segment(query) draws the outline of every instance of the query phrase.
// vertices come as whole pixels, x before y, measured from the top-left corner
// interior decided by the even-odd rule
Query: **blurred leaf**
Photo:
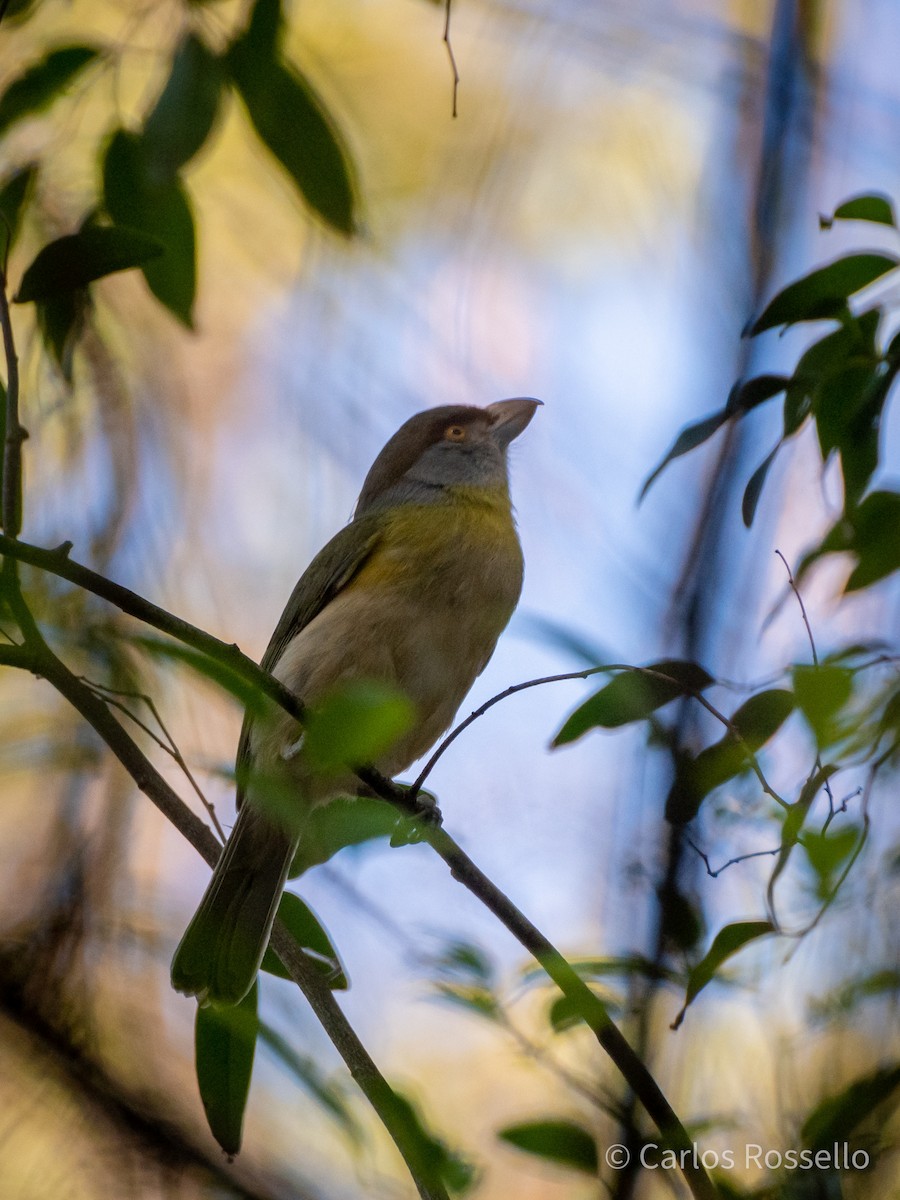
[[[612,680],[580,706],[569,716],[553,741],[552,746],[567,745],[595,727],[613,728],[644,719],[659,708],[679,697],[702,691],[714,683],[713,678],[696,663],[680,660],[662,660],[643,668],[631,668],[618,673]]]
[[[789,377],[777,374],[764,374],[737,384],[733,387],[727,401],[726,412],[729,416],[747,412],[784,391],[790,383]]]
[[[249,1091],[258,1028],[257,1009],[258,986],[255,982],[250,992],[236,1007],[220,1008],[198,1006],[195,1027],[195,1055],[198,1086],[211,1132],[226,1154],[233,1156],[240,1151],[244,1111]]]
[[[474,1167],[458,1153],[452,1150],[426,1127],[415,1105],[404,1095],[395,1089],[393,1099],[393,1108],[403,1127],[404,1156],[410,1164],[414,1174],[427,1184],[438,1183],[456,1193],[464,1193],[470,1189],[475,1181]]]
[[[643,483],[639,496],[639,504],[659,475],[670,462],[694,449],[710,438],[729,418],[729,411],[725,409],[683,429],[668,452]]]
[[[565,995],[556,995],[551,1003],[547,1014],[549,1023],[554,1033],[561,1034],[584,1025],[583,1004],[576,998]],[[599,989],[594,986],[591,990],[596,994],[612,1017],[622,1010],[622,1000],[608,988]]]
[[[789,806],[784,816],[781,841],[778,856],[770,877],[767,888],[767,895],[770,911],[774,911],[774,894],[775,886],[787,863],[794,847],[798,841],[808,814],[818,794],[838,768],[833,764],[827,764],[816,769],[806,781],[797,800]]]
[[[679,761],[666,806],[666,820],[676,824],[685,824],[695,817],[703,800],[708,793],[749,767],[748,751],[754,754],[772,738],[793,710],[795,701],[792,693],[781,689],[772,689],[752,695],[730,718],[732,728],[717,742],[703,750],[695,758],[685,757]]]
[[[442,1000],[476,1015],[495,1021],[500,1013],[500,1004],[495,994],[487,987],[438,981],[433,985],[438,997]]]
[[[871,585],[900,568],[900,493],[885,491],[870,493],[856,508],[844,514],[828,532],[820,544],[806,555],[798,568],[797,577],[799,581],[817,559],[829,553],[848,552],[856,555],[857,563],[846,584],[845,591],[850,592]]]
[[[138,266],[163,253],[163,246],[156,240],[126,228],[90,225],[83,228],[77,233],[59,238],[43,248],[25,272],[14,302],[47,301],[72,292],[102,277]]]
[[[381,682],[366,680],[351,680],[337,686],[315,707],[310,708],[305,727],[302,752],[305,760],[314,771],[322,775],[336,775],[376,760],[388,750],[412,725],[415,714],[410,700],[397,689]]]
[[[550,647],[557,648],[568,654],[576,661],[586,666],[601,662],[612,657],[605,649],[585,635],[575,630],[564,622],[536,614],[524,614],[518,618],[520,628],[524,625],[532,632],[536,639]]]
[[[73,381],[73,365],[74,350],[86,324],[86,317],[89,307],[89,298],[86,289],[76,289],[36,304],[38,324],[44,346],[48,354],[57,364],[66,382],[71,385]]]
[[[391,804],[379,799],[360,797],[335,797],[328,804],[314,807],[303,827],[303,834],[289,874],[291,879],[313,866],[326,861],[341,849],[362,844],[373,839],[390,837],[398,821],[398,812]]]
[[[11,82],[0,99],[0,137],[16,121],[26,116],[40,112],[51,104],[83,69],[98,56],[99,50],[85,45],[71,45],[48,52],[43,59],[33,64]]]
[[[768,329],[799,322],[839,316],[846,308],[847,299],[897,267],[900,261],[896,256],[872,253],[846,255],[794,282],[777,294],[749,329],[750,336],[754,336]]]
[[[749,528],[752,524],[758,503],[766,477],[783,443],[780,441],[754,472],[745,488],[742,503],[742,516],[745,526]]]
[[[849,199],[838,206],[831,217],[820,215],[820,228],[829,230],[835,220],[858,220],[896,226],[896,221],[892,203],[888,197],[878,193],[866,193]]]
[[[282,894],[276,918],[285,924],[296,943],[326,980],[331,990],[347,990],[349,984],[342,962],[326,931],[310,908],[296,895],[287,891]],[[281,978],[287,979],[291,977],[271,945],[267,947],[260,969]]]
[[[348,236],[356,229],[356,206],[354,172],[350,156],[329,113],[308,81],[278,54],[278,32],[280,25],[280,6],[271,0],[257,0],[247,32],[230,46],[225,61],[228,72],[243,101],[258,136],[288,172],[305,201],[336,230]]]
[[[188,32],[175,52],[168,80],[156,104],[146,120],[141,135],[143,157],[148,181],[158,186],[175,181],[178,173],[204,145],[213,127],[217,113],[224,72],[222,63],[196,34]]]
[[[833,664],[823,664],[819,666],[800,664],[792,668],[792,685],[798,706],[808,722],[820,748],[829,745],[835,738],[835,719],[851,698],[853,687],[853,672],[848,668]]]
[[[37,166],[31,164],[13,173],[0,188],[0,259],[4,260],[15,241],[21,225],[22,214],[37,175]]]
[[[661,965],[653,960],[640,955],[629,955],[619,957],[597,958],[568,958],[569,964],[582,979],[589,982],[606,979],[610,975],[630,978],[635,975],[656,981],[665,981],[675,983],[682,983],[682,976],[678,971]],[[527,987],[535,984],[546,985],[549,980],[543,967],[530,965],[525,967],[521,973],[521,983]]]
[[[685,1002],[671,1026],[676,1030],[682,1023],[688,1007],[692,1004],[696,997],[714,977],[716,972],[726,960],[732,956],[750,941],[774,932],[775,926],[767,920],[737,922],[724,926],[715,937],[709,950],[702,960],[693,967],[689,974]]]
[[[800,843],[815,874],[817,882],[816,895],[819,900],[827,901],[833,893],[835,876],[845,864],[859,841],[861,830],[856,826],[851,825],[838,830],[822,833],[806,832],[800,839]]]
[[[455,939],[445,945],[441,952],[429,959],[430,964],[443,978],[492,987],[497,976],[493,961],[483,949],[472,942]]]
[[[317,1103],[323,1109],[332,1116],[353,1141],[359,1143],[362,1137],[362,1131],[340,1087],[325,1077],[315,1060],[299,1053],[275,1030],[262,1021],[259,1026],[259,1040],[268,1046],[290,1073]]]
[[[893,999],[900,995],[900,969],[882,969],[865,976],[852,980],[820,998],[813,998],[810,1003],[811,1016],[814,1021],[830,1020],[853,1011],[862,1001],[873,997],[888,996]]]
[[[830,1149],[835,1141],[844,1141],[884,1103],[893,1099],[900,1085],[900,1066],[880,1067],[867,1076],[856,1080],[836,1095],[821,1102],[805,1120],[801,1132],[805,1144],[812,1149],[824,1148]]]
[[[268,711],[274,702],[252,684],[229,667],[206,654],[173,640],[148,636],[135,636],[129,640],[153,656],[181,662],[235,697],[246,710],[254,715],[261,715]]]
[[[175,176],[157,182],[147,155],[144,140],[120,129],[113,136],[107,148],[103,166],[104,202],[107,212],[117,225],[137,230],[153,239],[162,249],[161,255],[143,263],[141,269],[152,292],[165,307],[188,328],[193,328],[192,312],[196,288],[196,257],[194,223],[190,203],[181,181]]]
[[[599,1164],[595,1138],[586,1128],[572,1121],[557,1119],[546,1119],[507,1126],[498,1132],[498,1137],[509,1144],[530,1154],[548,1161],[593,1175],[597,1173]]]

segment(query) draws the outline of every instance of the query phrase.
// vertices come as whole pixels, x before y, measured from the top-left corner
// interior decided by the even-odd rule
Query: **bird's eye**
[[[466,439],[467,433],[465,428],[460,425],[451,425],[445,430],[444,435],[445,439],[452,442],[460,442]]]

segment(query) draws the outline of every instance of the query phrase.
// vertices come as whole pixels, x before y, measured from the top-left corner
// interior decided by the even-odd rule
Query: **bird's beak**
[[[503,400],[486,406],[486,411],[491,415],[492,423],[491,434],[501,448],[505,450],[511,442],[526,428],[538,407],[542,405],[542,401],[528,397]]]

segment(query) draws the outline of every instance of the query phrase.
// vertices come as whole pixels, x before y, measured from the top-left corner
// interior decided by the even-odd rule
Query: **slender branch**
[[[797,601],[806,630],[811,650],[811,655],[814,667],[819,668],[819,661],[814,637],[803,599],[786,558],[780,550],[776,548],[775,553],[781,560],[787,573],[789,585]],[[834,797],[829,781],[826,777],[824,788],[829,804],[829,813],[823,829],[824,833],[836,815]],[[820,771],[822,767],[821,755],[817,752],[815,764]]]
[[[210,818],[222,843],[228,838],[219,821],[213,804],[207,799],[163,720],[153,699],[149,694],[114,689],[81,676],[82,681],[106,703],[122,712],[176,762]],[[157,724],[163,736],[159,735],[124,704],[123,699],[139,700],[146,705]]]
[[[452,45],[450,28],[452,0],[445,0],[445,18],[442,39],[445,45],[452,73],[452,116],[455,120],[458,115],[458,93],[460,81],[460,77]]]
[[[5,436],[3,450],[3,467],[2,496],[0,500],[0,514],[4,531],[10,538],[16,538],[21,530],[22,514],[22,478],[21,445],[28,432],[19,424],[19,383],[18,360],[14,342],[7,291],[5,262],[0,269],[0,324],[7,368],[7,378],[5,412]]]
[[[712,868],[709,857],[691,838],[687,836],[686,841],[703,862],[707,873],[712,878],[716,878],[725,870],[730,867],[755,858],[776,855],[782,850],[780,846],[771,849],[745,853],[731,858],[716,869]]]

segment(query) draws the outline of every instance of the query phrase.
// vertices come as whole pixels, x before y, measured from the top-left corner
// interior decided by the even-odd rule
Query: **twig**
[[[585,679],[595,674],[626,668],[621,665],[616,664],[608,666],[598,666],[578,671],[532,679],[518,684],[512,685],[493,696],[454,727],[438,746],[426,763],[419,775],[408,790],[413,797],[420,791],[430,773],[443,754],[461,733],[495,705],[515,694],[530,688],[556,682]]]
[[[0,514],[4,531],[11,538],[17,538],[21,530],[22,514],[22,490],[21,445],[28,432],[19,424],[19,381],[18,360],[14,342],[7,291],[6,265],[5,260],[0,269],[0,323],[7,369],[7,378],[5,412],[5,435],[3,451],[3,468],[2,497],[0,501]]]
[[[148,694],[118,690],[90,680],[82,676],[82,681],[99,695],[105,702],[118,709],[140,728],[165,752],[170,755],[182,771],[210,818],[222,842],[226,841],[227,837],[219,821],[213,804],[206,798],[172,736],[162,719],[153,699]],[[163,735],[162,739],[118,698],[141,700],[149,709]]]
[[[450,30],[452,0],[445,0],[445,19],[442,39],[445,45],[452,73],[453,84],[452,89],[452,117],[457,119],[458,113],[457,101],[460,77],[452,45]]]
[[[690,837],[686,837],[687,843],[703,861],[707,874],[713,878],[717,878],[723,871],[732,866],[758,857],[773,856],[779,853],[781,846],[772,849],[750,852],[733,857],[714,870],[712,869],[709,857]]]
[[[789,585],[797,600],[808,637],[811,649],[811,654],[814,667],[819,668],[819,662],[813,633],[802,597],[786,558],[780,550],[776,548],[775,553],[781,560],[787,573]],[[829,804],[829,814],[826,820],[823,832],[828,826],[835,815],[834,796],[828,779],[826,778],[824,788]],[[817,769],[822,770],[821,755],[817,752],[815,763]]]

